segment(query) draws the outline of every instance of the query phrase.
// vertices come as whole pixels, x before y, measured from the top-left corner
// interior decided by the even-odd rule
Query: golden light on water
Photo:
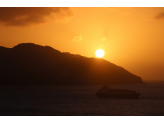
[[[105,54],[103,50],[101,49],[97,49],[99,50],[96,50],[95,54],[98,58],[102,58],[104,55]]]

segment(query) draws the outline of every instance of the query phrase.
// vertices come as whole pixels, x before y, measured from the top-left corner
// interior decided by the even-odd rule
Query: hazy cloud
[[[102,43],[105,43],[107,39],[105,38],[107,37],[103,37],[101,40]]]
[[[83,39],[81,35],[79,36],[75,36],[72,40],[72,42],[79,42],[83,40],[81,39]]]
[[[0,23],[6,26],[28,26],[33,24],[37,24],[41,23],[46,22],[49,20],[47,19],[58,20],[63,20],[63,19],[71,17],[73,14],[69,7],[65,7],[0,7]]]
[[[96,47],[102,47],[106,46],[107,42],[107,39],[108,38],[104,37],[99,40],[95,42],[94,42],[93,46]]]
[[[106,41],[107,41],[106,37],[103,37],[101,40],[101,46],[106,46]]]
[[[164,12],[159,14],[154,18],[159,19],[164,19]]]

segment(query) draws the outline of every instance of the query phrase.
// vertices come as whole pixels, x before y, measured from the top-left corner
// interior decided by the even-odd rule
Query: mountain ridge
[[[11,48],[0,47],[0,85],[38,85],[42,84],[49,85],[69,85],[76,84],[74,85],[89,84],[143,84],[142,78],[135,75],[126,70],[122,67],[116,65],[106,60],[98,58],[89,58],[76,54],[71,54],[67,52],[61,52],[49,46],[42,46],[37,44],[29,43],[23,43],[17,45]]]

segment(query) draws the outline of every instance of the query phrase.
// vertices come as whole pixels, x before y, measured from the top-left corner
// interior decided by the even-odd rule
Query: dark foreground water
[[[125,88],[135,90],[141,93],[139,99],[120,99],[100,98],[96,97],[95,92],[103,86],[100,86],[60,86],[0,86],[0,115],[3,116],[27,116],[25,115],[32,116],[164,116],[164,84],[146,84],[144,85],[113,85],[109,87],[114,88]]]

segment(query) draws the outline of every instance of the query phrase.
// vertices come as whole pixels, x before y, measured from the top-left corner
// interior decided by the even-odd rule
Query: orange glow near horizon
[[[104,59],[115,64],[124,68],[134,74],[140,76],[145,80],[164,80],[164,76],[160,73],[164,73],[164,59],[163,55],[164,49],[164,38],[163,34],[164,30],[164,7],[136,7],[127,8],[121,7],[84,7],[62,8],[49,9],[45,7],[38,9],[30,9],[16,10],[12,9],[12,14],[6,7],[4,12],[3,7],[0,7],[0,46],[8,47],[12,47],[20,43],[27,43],[29,42],[41,45],[47,45],[52,47],[62,52],[69,52],[73,54],[79,54],[83,56],[90,57],[96,57],[94,52],[98,49],[102,49],[106,52],[102,59]]]

